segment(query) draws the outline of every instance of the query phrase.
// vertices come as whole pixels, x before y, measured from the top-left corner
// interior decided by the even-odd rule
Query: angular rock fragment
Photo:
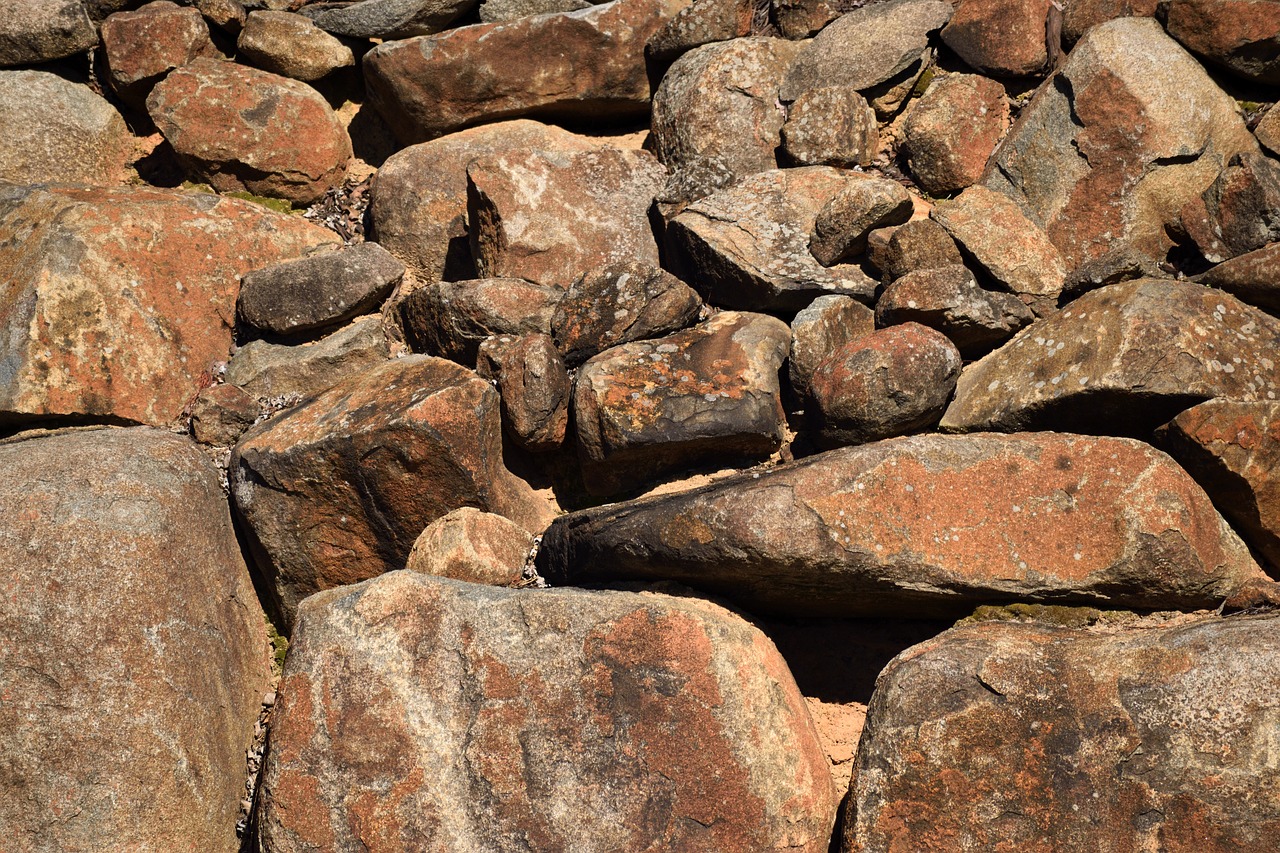
[[[1280,111],[1273,105],[1261,119],[1254,129],[1254,135],[1261,145],[1276,155],[1280,155]]]
[[[260,413],[259,400],[235,385],[219,384],[202,390],[196,397],[191,405],[191,432],[196,441],[206,445],[229,446],[234,444],[244,432],[254,425]]]
[[[818,366],[834,352],[843,346],[872,334],[875,329],[875,316],[871,309],[851,297],[832,295],[820,297],[796,315],[791,324],[791,345],[788,363],[789,377],[792,389],[799,400],[803,400],[808,396],[810,382]]]
[[[965,358],[979,357],[1010,338],[1014,333],[1034,320],[1034,314],[1014,295],[984,290],[978,285],[971,272],[962,266],[948,266],[908,273],[887,286],[876,305],[876,320],[882,327],[913,321],[937,330],[949,338]]]
[[[503,424],[517,445],[531,452],[548,452],[559,448],[564,440],[568,423],[571,383],[563,361],[551,338],[544,334],[535,333],[518,337],[504,335],[487,338],[478,348],[477,375],[495,382],[500,395]]]
[[[1046,26],[1051,0],[959,0],[952,16],[941,34],[942,40],[972,68],[983,74],[1018,77],[1042,73],[1052,58],[1047,51]]]
[[[322,30],[339,35],[362,39],[397,40],[440,32],[468,12],[476,8],[478,0],[360,0],[353,3],[345,2],[302,4],[299,11],[313,19]]]
[[[121,99],[134,108],[144,109],[146,99],[153,87],[171,71],[201,56],[214,58],[217,54],[211,40],[208,27],[198,10],[179,6],[168,0],[155,0],[134,11],[124,11],[111,15],[102,23],[101,36],[111,87]]]
[[[1235,257],[1215,266],[1198,279],[1201,283],[1224,290],[1244,302],[1275,314],[1280,314],[1280,241],[1248,253]]]
[[[355,59],[351,48],[304,16],[290,12],[270,11],[258,11],[249,14],[237,41],[239,56],[250,64],[269,72],[294,79],[312,81],[324,78],[338,69],[355,65]]]
[[[532,535],[505,517],[463,506],[430,523],[416,539],[407,560],[406,568],[410,571],[468,582],[510,587],[521,580],[526,559],[534,544]]]
[[[770,0],[771,18],[785,38],[796,40],[806,39],[814,36],[843,13],[839,3],[834,0]]]
[[[1181,214],[1181,224],[1207,261],[1215,263],[1261,248],[1267,243],[1280,240],[1280,163],[1262,153],[1236,155],[1208,188],[1184,207]]]
[[[236,37],[242,29],[247,19],[247,11],[240,0],[194,0],[191,4],[197,8],[207,21],[232,37]]]
[[[1090,28],[1120,17],[1143,17],[1152,18],[1156,16],[1160,0],[1075,0],[1063,5],[1061,35],[1065,43],[1063,48],[1075,44]]]
[[[934,81],[922,97],[911,106],[903,127],[904,143],[912,176],[924,191],[936,196],[963,190],[981,178],[988,159],[1009,126],[1009,107],[1003,86],[991,78],[967,74],[951,74]]]
[[[1280,86],[1280,18],[1272,4],[1255,0],[1173,0],[1168,4],[1166,26],[1170,35],[1189,50],[1214,64],[1252,82]]]
[[[794,163],[801,166],[822,165],[846,168],[870,165],[879,146],[878,126],[875,112],[863,96],[851,88],[832,86],[808,90],[790,105],[781,133],[783,150]]]
[[[657,62],[671,62],[687,51],[708,44],[742,38],[750,35],[755,12],[755,3],[751,0],[694,0],[672,17],[646,44],[646,54]]]
[[[283,345],[257,340],[240,347],[227,365],[226,381],[261,399],[301,399],[323,391],[349,376],[368,370],[387,360],[390,354],[380,317],[367,317],[308,345]]]
[[[0,0],[0,67],[39,63],[66,57],[89,50],[98,43],[98,34],[86,11],[84,3],[79,0]]]
[[[913,272],[948,266],[963,265],[963,259],[954,241],[943,227],[930,218],[910,221],[895,229],[888,239],[885,249],[877,264],[887,279],[892,280]]]
[[[851,180],[826,203],[816,217],[809,245],[811,253],[825,267],[861,254],[866,250],[868,233],[875,229],[905,223],[912,215],[913,203],[905,188],[899,183],[885,179],[867,177],[861,180]]]
[[[549,334],[553,315],[564,292],[554,286],[535,284],[519,279],[482,279],[462,282],[444,282],[414,291],[399,304],[400,316],[406,339],[413,350],[441,356],[465,365],[474,365],[480,343],[491,335],[521,335],[529,333]]]

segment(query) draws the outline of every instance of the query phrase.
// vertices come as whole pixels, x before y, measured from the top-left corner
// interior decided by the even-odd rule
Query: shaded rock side
[[[200,55],[216,59],[218,55],[211,41],[208,26],[197,9],[181,7],[168,0],[155,0],[134,11],[119,12],[108,17],[100,27],[108,79],[112,88],[123,101],[135,109],[145,109],[145,100],[156,83],[172,70],[188,63]]]
[[[1201,283],[1224,290],[1242,301],[1263,309],[1274,315],[1280,314],[1280,241],[1228,260],[1215,266],[1198,279]]]
[[[228,363],[225,377],[227,382],[240,387],[257,398],[289,397],[304,398],[327,389],[343,379],[376,366],[389,358],[390,353],[381,318],[376,316],[364,318],[311,344],[293,346],[254,341],[240,348]]]
[[[38,63],[67,57],[93,48],[98,42],[98,34],[81,0],[0,0],[0,67]]]

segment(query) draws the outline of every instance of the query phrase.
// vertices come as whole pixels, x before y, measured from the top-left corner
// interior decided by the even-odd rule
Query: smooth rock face
[[[313,18],[319,27],[331,33],[362,39],[396,40],[440,32],[477,5],[477,0],[363,0],[356,3],[346,3],[305,5],[300,8],[303,13]]]
[[[586,267],[632,261],[658,266],[660,253],[647,214],[666,178],[666,171],[648,152],[605,148],[582,152],[530,151],[477,157],[467,166],[469,235],[479,277],[508,277],[567,287]]]
[[[532,535],[503,516],[464,507],[452,511],[428,525],[417,538],[407,560],[406,568],[410,571],[474,583],[482,583],[497,586],[508,586],[520,581],[527,556],[535,543]]]
[[[98,43],[97,31],[80,0],[0,0],[0,67],[38,63],[70,56],[90,49]]]
[[[1261,852],[1272,849],[1280,830],[1280,808],[1268,746],[1280,705],[1270,686],[1280,674],[1280,618],[1268,616],[1208,618],[1163,627],[1156,623],[1103,631],[1030,623],[991,622],[961,626],[908,650],[885,669],[872,700],[857,757],[841,852],[910,849],[932,853],[993,850],[1008,845],[1027,851],[1164,850]]]
[[[789,377],[794,394],[802,400],[808,396],[810,382],[818,366],[835,351],[843,346],[872,334],[875,330],[875,315],[871,309],[850,297],[834,295],[820,297],[796,315],[791,324],[791,346],[788,362]]]
[[[827,202],[816,217],[809,245],[810,251],[821,264],[828,266],[866,251],[868,234],[874,229],[906,223],[912,215],[913,204],[910,196],[902,185],[894,181],[872,177],[859,180],[852,179]]]
[[[317,26],[308,17],[288,12],[258,11],[249,14],[237,41],[239,55],[256,67],[282,76],[305,81],[318,80],[341,68],[356,64],[352,50],[338,39]]]
[[[1242,301],[1273,313],[1280,313],[1280,241],[1228,260],[1212,268],[1199,279],[1204,284],[1224,290]]]
[[[1091,29],[1071,52],[1056,81],[1038,91],[994,157],[983,183],[1013,198],[1032,215],[1064,257],[1070,269],[1123,244],[1162,261],[1172,245],[1169,232],[1183,206],[1207,187],[1234,153],[1256,151],[1256,144],[1243,125],[1233,100],[1214,84],[1202,67],[1169,37],[1156,21],[1143,18],[1120,18]]]
[[[1280,343],[1280,322],[1224,293],[1184,282],[1141,279],[1091,291],[1051,318],[1040,320],[1021,331],[1013,340],[965,370],[957,386],[956,397],[940,424],[946,430],[1075,429],[1081,431],[1142,436],[1188,406],[1215,397],[1263,401],[1275,400],[1280,392],[1280,369],[1275,356]]]
[[[366,55],[363,66],[372,101],[403,144],[421,142],[483,122],[516,117],[542,117],[561,119],[619,120],[647,115],[650,108],[650,89],[644,61],[644,43],[689,0],[620,0],[581,11],[459,28],[440,35],[383,43]],[[556,45],[554,57],[543,48]]]
[[[548,452],[559,448],[564,440],[568,423],[571,382],[564,363],[551,338],[543,333],[517,337],[503,335],[488,338],[480,345],[477,362],[477,374],[494,382],[499,391],[504,425],[516,444],[531,452]]]
[[[353,847],[377,837],[394,848],[407,838],[428,849],[483,851],[515,850],[676,850],[827,851],[833,813],[833,786],[803,699],[771,641],[743,619],[709,602],[649,593],[504,590],[398,572],[354,588],[327,592],[304,603],[273,718],[272,749],[266,766],[262,839],[268,853]],[[343,688],[352,674],[367,686],[357,693]]]
[[[7,342],[0,355],[0,422],[83,415],[162,425],[174,419],[198,390],[201,374],[230,355],[239,276],[251,269],[300,255],[338,240],[333,233],[297,218],[278,215],[251,203],[209,195],[148,188],[109,189],[41,186],[0,190],[0,269],[13,271],[0,297],[0,338]]]
[[[102,23],[101,34],[111,87],[123,101],[135,108],[142,109],[151,90],[166,74],[200,56],[214,57],[216,52],[210,38],[208,26],[197,9],[181,7],[168,0],[155,0],[134,11],[117,12]]]
[[[705,45],[750,36],[756,5],[750,0],[694,0],[672,17],[646,44],[646,53],[652,60],[670,63],[689,50]]]
[[[659,339],[631,343],[610,349],[587,362],[580,370],[574,389],[574,407],[585,485],[594,494],[609,494],[690,465],[745,457],[760,459],[780,447],[784,426],[778,372],[787,354],[791,332],[783,322],[769,316],[726,311],[691,329]]]
[[[0,605],[0,781],[0,826],[10,850],[98,851],[108,849],[236,851],[235,822],[245,774],[245,757],[269,677],[263,616],[238,547],[215,468],[189,441],[155,429],[99,429],[61,433],[0,445],[0,465],[5,473],[0,495],[0,562],[7,589]]]
[[[1023,76],[1037,74],[1045,70],[1050,58],[1046,46],[1046,20],[1050,7],[1050,0],[959,0],[952,16],[941,34],[942,40],[972,68],[982,73],[998,76]]]
[[[1274,85],[1280,84],[1280,18],[1273,3],[1268,0],[1172,0],[1167,8],[1167,26],[1169,34],[1188,49],[1212,63],[1252,82]]]
[[[870,165],[879,145],[878,127],[875,113],[862,95],[851,88],[832,86],[808,90],[790,105],[781,133],[783,147],[786,155],[799,166],[824,165],[845,168]]]
[[[355,582],[404,566],[413,542],[427,524],[464,504],[505,515],[528,529],[540,529],[548,512],[526,484],[503,467],[498,393],[486,382],[455,363],[424,356],[409,356],[353,377],[247,433],[236,447],[231,460],[232,491],[237,511],[249,530],[256,560],[285,629],[291,629],[298,601],[319,590]]]
[[[674,580],[722,596],[755,612],[802,616],[953,616],[971,612],[975,604],[1011,601],[1093,602],[1121,608],[1216,608],[1239,584],[1264,576],[1196,483],[1167,456],[1136,440],[1036,433],[1020,435],[918,436],[835,450],[766,472],[744,475],[685,493],[584,510],[557,518],[546,532],[538,557],[538,571],[554,585],[622,580]]]
[[[349,376],[365,371],[387,360],[390,354],[381,318],[376,316],[362,319],[309,345],[295,346],[275,344],[260,340],[241,346],[228,363],[225,380],[258,398],[304,398],[325,390]]]
[[[1009,108],[1004,88],[999,82],[979,75],[951,74],[933,82],[923,96],[911,106],[903,127],[904,143],[912,176],[925,191],[936,196],[959,191],[975,183],[981,178],[988,159],[1009,126]]]
[[[492,335],[521,335],[529,333],[549,333],[554,312],[563,292],[556,287],[535,284],[518,279],[482,279],[462,282],[444,282],[414,291],[400,303],[399,310],[406,339],[414,350],[448,358],[465,365],[474,365],[480,343]]]
[[[988,291],[979,287],[972,273],[963,266],[954,265],[908,273],[887,286],[876,305],[876,320],[882,327],[913,321],[937,330],[949,338],[966,358],[978,357],[1007,340],[1016,332],[1034,320],[1034,314],[1012,294]]]
[[[351,138],[323,97],[305,83],[236,64],[209,59],[198,59],[168,75],[147,97],[147,110],[188,171],[221,192],[244,191],[304,205],[313,202],[341,180],[352,155]]]

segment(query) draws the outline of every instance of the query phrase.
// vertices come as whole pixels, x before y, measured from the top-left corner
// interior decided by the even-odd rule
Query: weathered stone
[[[1228,260],[1212,268],[1199,279],[1204,284],[1224,290],[1244,302],[1275,314],[1280,314],[1280,241]]]
[[[589,120],[596,123],[646,117],[650,110],[650,89],[644,58],[644,44],[689,0],[618,0],[577,12],[526,18],[516,21],[463,27],[440,35],[383,43],[366,55],[363,64],[371,101],[403,144],[421,142],[483,122],[518,117]],[[544,50],[545,45],[556,45],[553,55]]]
[[[521,580],[526,559],[534,545],[534,536],[503,516],[480,511],[470,507],[463,507],[452,511],[430,523],[417,538],[407,559],[408,571],[469,582],[509,587]]]
[[[903,127],[904,143],[912,176],[925,191],[936,196],[963,190],[981,178],[988,159],[1009,126],[1009,108],[1003,86],[991,78],[967,74],[951,74],[935,80],[924,94],[909,110]]]
[[[298,602],[318,590],[360,581],[404,566],[412,544],[427,524],[459,506],[472,506],[504,515],[528,529],[540,529],[550,512],[528,486],[503,467],[498,394],[486,381],[453,363],[425,356],[408,356],[348,379],[280,416],[248,431],[234,450],[230,467],[234,503],[248,530],[255,559],[276,613],[291,631]]]
[[[571,385],[565,365],[550,336],[536,333],[518,337],[504,335],[487,338],[479,347],[477,369],[479,375],[496,383],[500,395],[503,424],[517,445],[531,452],[546,452],[558,449],[563,443],[566,434]]]
[[[912,215],[913,203],[905,188],[899,183],[882,178],[866,177],[860,180],[852,179],[827,202],[816,217],[809,244],[810,252],[825,267],[863,253],[866,249],[868,232],[878,228],[906,223]]]
[[[601,267],[589,271],[571,285],[557,304],[551,325],[552,336],[563,353],[567,364],[575,366],[604,350],[622,343],[658,337],[685,328],[694,322],[702,307],[702,300],[693,289],[666,271],[646,264],[629,263]]]
[[[1166,26],[1169,34],[1188,49],[1212,63],[1252,82],[1273,85],[1280,85],[1280,19],[1273,0],[1172,0],[1168,3]]]
[[[1261,119],[1254,128],[1254,135],[1261,145],[1276,155],[1280,155],[1280,111],[1273,105]]]
[[[235,385],[221,384],[214,385],[199,392],[191,406],[191,431],[196,441],[207,445],[226,446],[234,444],[256,421],[260,413],[259,400]]]
[[[1070,272],[1064,281],[1059,303],[1069,302],[1085,292],[1109,285],[1142,278],[1166,278],[1170,275],[1161,269],[1152,259],[1125,246],[1121,246],[1081,265]]]
[[[933,66],[935,55],[933,48],[927,48],[907,68],[883,83],[866,91],[867,98],[879,120],[889,124],[908,100],[918,92],[917,88],[922,78]]]
[[[233,853],[240,848],[233,829],[244,788],[245,758],[269,677],[264,619],[238,547],[216,470],[188,439],[151,429],[94,429],[30,438],[0,445],[0,563],[7,588],[0,605],[0,781],[0,828],[7,848],[18,851],[195,850]]]
[[[781,141],[786,154],[796,165],[825,165],[837,167],[865,166],[870,164],[879,146],[878,126],[875,113],[862,95],[850,88],[833,86],[808,90],[790,105],[786,121],[781,130]]]
[[[667,243],[678,269],[688,271],[684,277],[712,304],[737,309],[786,312],[798,310],[823,294],[848,294],[869,302],[877,284],[853,264],[824,268],[809,251],[809,238],[818,215],[827,202],[851,179],[844,173],[828,167],[807,167],[763,172],[746,178],[736,185],[691,204],[668,224]]]
[[[350,848],[384,837],[392,847],[407,838],[429,850],[787,850],[822,853],[827,849],[834,810],[831,780],[804,701],[774,644],[745,620],[709,602],[646,593],[506,590],[399,571],[355,588],[327,592],[304,603],[273,718],[272,745],[264,776],[262,836],[267,853]]]
[[[170,73],[147,97],[147,110],[188,171],[221,192],[243,191],[302,204],[312,203],[343,178],[352,150],[349,135],[323,97],[306,83],[228,62],[200,58]]]
[[[1022,435],[912,436],[830,451],[765,472],[753,472],[687,492],[579,511],[557,518],[545,534],[536,565],[552,585],[623,580],[675,580],[724,597],[754,612],[801,616],[955,616],[970,613],[975,604],[1014,601],[1077,602],[1141,608],[1214,608],[1240,584],[1264,576],[1201,490],[1171,458],[1136,440],[1030,432]]]
[[[0,296],[0,339],[7,341],[0,355],[0,423],[70,416],[109,418],[163,425],[175,419],[200,387],[200,375],[228,357],[231,347],[238,276],[253,268],[300,255],[336,240],[335,234],[298,218],[280,216],[252,203],[210,195],[149,188],[107,189],[37,186],[0,188],[0,269],[11,271]]]
[[[168,0],[155,0],[134,11],[117,12],[102,23],[101,36],[111,87],[124,102],[137,109],[143,109],[147,97],[155,85],[168,73],[200,56],[213,57],[217,55],[211,40],[208,27],[199,11],[193,8],[183,8]]]
[[[1120,17],[1155,17],[1159,3],[1158,0],[1073,0],[1073,2],[1063,4],[1061,35],[1068,45],[1075,44],[1090,28]]]
[[[610,494],[691,465],[766,457],[781,445],[785,422],[778,375],[791,339],[788,327],[774,317],[725,311],[695,327],[664,338],[621,345],[594,357],[581,368],[574,389],[574,410],[586,488],[594,494]]]
[[[796,315],[791,324],[791,344],[788,367],[791,386],[797,398],[803,400],[808,397],[811,378],[820,364],[834,352],[843,346],[872,334],[875,329],[875,317],[871,309],[851,297],[833,295],[820,297]]]
[[[1280,344],[1280,322],[1220,291],[1185,282],[1144,279],[1105,287],[1085,294],[1057,315],[1032,323],[1007,344],[968,368],[958,383],[955,399],[941,423],[943,429],[1059,429],[1143,436],[1187,407],[1214,397],[1263,401],[1276,399],[1280,382],[1280,367],[1274,357]]]
[[[5,128],[4,146],[0,146],[0,182],[24,185],[51,182],[90,184],[115,184],[123,182],[133,150],[132,139],[121,115],[104,99],[83,86],[47,71],[0,71],[0,126]]]
[[[185,0],[189,5],[193,5],[197,8],[207,21],[232,37],[236,37],[241,31],[247,19],[247,11],[239,0]]]
[[[358,321],[312,344],[297,346],[275,344],[260,340],[251,342],[240,348],[228,363],[225,380],[260,399],[279,398],[304,398],[325,390],[349,376],[371,369],[389,358],[389,348],[380,317],[370,317]]]
[[[659,265],[658,246],[647,214],[666,178],[666,171],[649,152],[607,148],[579,152],[529,151],[479,156],[467,166],[469,237],[479,277],[514,277],[564,287],[577,278],[583,269],[605,264],[635,261]]]
[[[319,27],[331,33],[361,39],[397,40],[441,32],[464,15],[476,8],[479,0],[361,0],[354,3],[343,2],[303,5],[300,11],[314,20]]]
[[[962,357],[952,342],[939,332],[914,322],[885,328],[839,347],[817,366],[810,382],[811,415],[820,443],[829,447],[873,441],[919,431],[936,424],[945,409],[961,370]]]
[[[772,17],[778,28],[785,38],[799,40],[814,36],[843,13],[837,0],[771,0]]]
[[[1181,216],[1183,228],[1197,245],[1205,260],[1216,263],[1260,248],[1269,242],[1280,240],[1280,164],[1261,153],[1236,155],[1208,188],[1184,207]]]
[[[576,11],[589,8],[594,5],[586,0],[482,0],[479,7],[479,18],[482,23],[492,23],[517,20],[528,16],[560,12]]]
[[[286,77],[306,81],[318,80],[341,68],[353,66],[356,61],[351,48],[317,26],[305,16],[288,12],[262,11],[249,14],[237,41],[239,56],[258,68]]]
[[[1019,300],[1010,294],[987,291],[980,287],[970,271],[962,266],[948,266],[909,273],[897,279],[885,289],[876,306],[876,321],[883,327],[912,321],[937,330],[951,340],[965,358],[980,357],[1007,340],[1020,329],[1034,320],[1034,314]]]
[[[655,209],[667,223],[692,203],[716,192],[730,187],[736,182],[737,177],[728,163],[719,157],[699,159],[673,171],[655,200]]]
[[[413,350],[441,356],[466,365],[474,365],[480,342],[492,335],[521,335],[529,333],[550,334],[552,318],[563,291],[556,287],[535,284],[518,279],[482,279],[462,282],[443,282],[414,291],[399,304],[399,312],[406,339]]]
[[[1051,0],[959,0],[951,17],[941,34],[942,40],[972,68],[981,73],[999,76],[1025,76],[1043,73],[1052,58],[1048,55],[1046,43],[1046,20],[1049,15]]]
[[[706,45],[750,36],[755,15],[755,0],[695,0],[683,8],[649,39],[646,45],[646,52],[651,59],[660,62],[672,62],[687,51]]]
[[[93,48],[98,42],[98,34],[81,0],[0,0],[0,67],[38,63],[70,56]]]
[[[1041,226],[1072,268],[1125,244],[1158,261],[1168,254],[1181,208],[1210,185],[1233,154],[1256,150],[1256,144],[1241,120],[1234,102],[1212,81],[1201,66],[1168,36],[1154,19],[1122,17],[1089,30],[1073,50],[1053,83],[1040,88],[992,159],[984,184],[1013,198]]]
[[[356,316],[375,311],[403,276],[406,267],[377,243],[365,242],[334,251],[273,265],[250,272],[243,277],[238,304],[238,315],[242,321],[259,330],[285,336],[297,336],[333,328]]]
[[[918,61],[928,46],[929,34],[941,29],[952,15],[950,6],[940,0],[888,0],[867,5],[845,14],[823,29],[811,42],[807,43],[786,76],[779,95],[784,102],[795,101],[805,92],[816,88],[839,85],[862,92],[894,78]]]
[[[942,226],[930,219],[919,219],[910,221],[897,228],[889,238],[883,256],[876,264],[887,279],[892,280],[912,272],[963,264],[963,259],[954,241]]]
[[[1101,629],[1065,628],[1057,625],[992,621],[960,626],[903,653],[883,671],[869,710],[846,808],[842,852],[909,849],[931,853],[1002,849],[1078,851],[1147,849],[1261,853],[1272,848],[1280,828],[1280,802],[1266,744],[1280,706],[1271,685],[1280,674],[1280,620],[1273,615],[1226,619],[1207,617],[1162,625],[1157,619]]]

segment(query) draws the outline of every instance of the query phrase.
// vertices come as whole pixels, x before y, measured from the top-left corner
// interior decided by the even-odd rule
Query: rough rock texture
[[[1204,192],[1185,206],[1180,217],[1183,228],[1196,244],[1204,258],[1215,263],[1261,248],[1267,243],[1280,240],[1280,163],[1262,153],[1237,154]]]
[[[922,189],[934,196],[956,192],[976,183],[982,176],[987,161],[1009,126],[1009,108],[1003,85],[995,80],[977,75],[951,74],[934,81],[922,97],[910,107],[903,128],[904,142],[911,174]]]
[[[846,168],[870,165],[880,144],[875,112],[860,93],[848,87],[831,86],[808,90],[790,105],[781,133],[783,149],[792,162],[799,166],[822,165]]]
[[[563,292],[557,287],[535,284],[518,279],[482,279],[462,282],[442,282],[413,292],[400,303],[399,311],[406,339],[414,350],[444,357],[466,365],[474,365],[480,343],[491,335],[521,335],[529,333],[549,333],[554,312]]]
[[[351,138],[319,92],[302,82],[232,63],[201,58],[169,74],[147,97],[147,110],[188,171],[220,191],[244,191],[305,205],[313,202],[341,180],[352,155]]]
[[[258,11],[249,14],[237,41],[238,55],[252,65],[275,74],[304,81],[318,80],[341,68],[352,66],[356,63],[351,48],[304,16],[288,12]]]
[[[196,441],[205,444],[219,446],[230,446],[255,423],[260,413],[259,400],[235,385],[219,384],[202,390],[191,403],[191,432]]]
[[[0,67],[38,63],[70,56],[90,49],[98,43],[98,34],[81,0],[0,0]]]
[[[809,245],[811,253],[825,267],[866,252],[868,233],[875,229],[904,223],[910,219],[913,209],[911,197],[901,184],[887,179],[868,177],[861,180],[850,180],[825,204],[816,217]]]
[[[941,33],[942,40],[972,68],[980,72],[1000,76],[1023,76],[1037,74],[1045,70],[1052,57],[1048,55],[1046,44],[1046,21],[1052,0],[958,0],[952,17]]]
[[[948,266],[963,265],[963,259],[955,242],[941,225],[930,219],[919,219],[910,221],[895,229],[887,241],[884,252],[878,255],[876,263],[887,279],[892,280],[912,272]]]
[[[119,12],[107,18],[101,26],[102,45],[111,87],[124,102],[137,109],[143,109],[147,97],[155,84],[171,71],[200,56],[213,57],[216,53],[211,41],[208,27],[198,10],[179,6],[168,0],[155,0],[134,11]]]
[[[201,375],[230,354],[239,276],[253,268],[297,256],[337,240],[332,233],[299,219],[274,214],[255,204],[210,195],[148,188],[109,189],[40,186],[0,189],[0,268],[12,272],[0,292],[0,381],[0,422],[81,415],[165,425],[179,414],[198,389]]]
[[[771,0],[769,5],[772,19],[785,38],[797,40],[806,39],[816,34],[841,15],[840,4],[834,0]]]
[[[1075,0],[1064,5],[1061,32],[1064,42],[1064,49],[1078,41],[1090,28],[1119,17],[1155,17],[1159,4],[1158,0]]]
[[[1264,576],[1196,483],[1167,456],[1136,440],[1038,433],[1021,435],[913,436],[831,451],[767,472],[743,475],[688,492],[579,511],[557,518],[546,532],[538,557],[538,570],[552,584],[671,579],[727,598],[755,612],[802,616],[954,616],[971,612],[976,603],[1011,601],[1088,602],[1138,608],[1216,608],[1239,584]]]
[[[693,464],[768,456],[781,445],[784,423],[778,372],[786,356],[791,332],[781,320],[757,314],[723,312],[694,328],[659,339],[631,343],[610,349],[587,362],[579,372],[574,391],[574,408],[585,485],[593,494],[610,494]]]
[[[1280,111],[1273,105],[1261,119],[1254,129],[1255,136],[1262,146],[1274,154],[1280,155]]]
[[[108,849],[237,851],[234,825],[243,787],[245,756],[269,677],[263,616],[238,547],[216,470],[189,441],[164,432],[140,428],[75,431],[1,444],[0,559],[6,590],[0,604],[0,761],[0,828],[8,850],[98,851]]]
[[[132,141],[122,116],[102,97],[57,75],[42,70],[0,71],[0,126],[5,128],[5,143],[0,149],[0,181],[22,185],[49,182],[65,182],[87,184],[116,184],[122,182],[133,151]]]
[[[228,363],[225,379],[258,398],[292,397],[303,398],[327,389],[348,376],[360,373],[381,363],[389,357],[389,348],[380,317],[367,317],[310,345],[294,346],[275,344],[259,340],[241,346]]]
[[[304,605],[281,688],[264,788],[263,839],[268,853],[346,848],[384,838],[391,847],[408,838],[430,850],[677,850],[826,851],[834,809],[830,777],[801,694],[773,644],[757,629],[723,608],[696,599],[624,592],[516,591],[458,583],[405,572],[315,597]],[[368,687],[356,693],[342,688],[355,672]]]
[[[1201,283],[1224,290],[1245,302],[1275,314],[1280,313],[1280,241],[1218,264],[1200,278]]]
[[[666,171],[648,152],[602,148],[584,152],[542,151],[511,152],[477,157],[467,166],[469,237],[479,277],[510,277],[566,287],[588,266],[635,261],[659,265],[658,246],[647,214],[666,179]]]
[[[851,297],[832,295],[820,297],[796,315],[791,324],[791,346],[788,364],[789,380],[796,397],[802,400],[807,397],[812,376],[822,361],[843,346],[873,333],[875,329],[875,316],[871,309]]]
[[[869,709],[847,807],[842,853],[907,849],[932,853],[1017,849],[1037,852],[1110,850],[1267,851],[1280,833],[1280,807],[1269,745],[1280,704],[1270,686],[1280,674],[1280,619],[1272,615],[1224,619],[1210,617],[1162,626],[1157,622],[1103,630],[1074,629],[1044,624],[994,621],[958,627],[903,653],[884,670]]]
[[[1280,389],[1280,366],[1275,358],[1280,342],[1280,322],[1228,295],[1190,283],[1144,279],[1097,289],[1079,298],[1064,311],[1023,329],[1014,339],[967,369],[958,383],[955,399],[940,425],[947,430],[1061,429],[1142,436],[1188,406],[1215,397],[1262,401],[1275,400]]]
[[[1188,49],[1212,63],[1252,82],[1280,86],[1280,17],[1272,0],[1172,0],[1168,5],[1166,26],[1170,35]]]
[[[313,19],[319,27],[331,33],[361,39],[398,40],[440,32],[477,6],[477,0],[364,0],[356,3],[319,3],[301,6],[301,11]]]
[[[1172,245],[1169,232],[1183,206],[1207,187],[1234,153],[1255,151],[1256,143],[1244,127],[1233,100],[1217,87],[1198,63],[1165,34],[1156,20],[1122,17],[1094,28],[1075,46],[1054,83],[1041,88],[1022,113],[994,158],[983,183],[1010,196],[1028,211],[1073,268],[1123,244],[1160,261]]]
[[[237,36],[242,29],[247,19],[247,11],[240,0],[192,0],[187,0],[198,9],[208,22],[219,28],[223,32],[233,37]]]
[[[478,349],[477,374],[495,383],[500,395],[503,423],[508,433],[519,446],[532,452],[548,452],[559,448],[564,440],[568,423],[571,383],[563,361],[549,335],[535,333],[518,337],[504,335],[487,338]]]
[[[429,522],[463,505],[503,514],[529,529],[540,529],[549,512],[529,487],[503,467],[498,394],[489,384],[455,363],[424,356],[409,356],[353,377],[247,433],[235,448],[230,465],[234,503],[249,532],[256,562],[285,630],[292,629],[297,602],[318,590],[355,582],[404,566],[414,540]]]
[[[363,66],[372,102],[403,143],[422,142],[472,125],[504,118],[537,117],[564,119],[618,120],[646,116],[650,108],[650,88],[644,61],[644,43],[689,0],[620,0],[581,11],[465,27],[434,36],[383,43],[366,55]],[[545,45],[556,45],[555,54],[546,52]]]
[[[897,279],[885,289],[876,305],[876,321],[882,326],[914,322],[936,329],[948,337],[966,359],[981,356],[1010,338],[1014,333],[1034,320],[1034,314],[1019,300],[1010,294],[988,291],[980,288],[971,272],[962,266],[954,265],[908,273]]]
[[[559,12],[576,11],[589,8],[594,5],[586,0],[482,0],[478,12],[481,23],[492,23],[517,20],[528,16]]]
[[[850,180],[844,173],[827,167],[808,167],[762,172],[688,206],[668,224],[668,248],[683,276],[712,304],[737,309],[786,312],[799,310],[823,294],[847,294],[869,301],[877,284],[854,265],[823,268],[809,251],[809,238],[822,207]]]
[[[505,517],[463,506],[430,523],[417,538],[407,559],[406,568],[410,571],[468,582],[502,586],[509,586],[521,580],[526,559],[535,542],[532,535]]]
[[[750,36],[755,12],[754,0],[695,0],[683,8],[649,39],[646,45],[646,53],[653,60],[659,62],[671,62],[687,51],[704,45]]]

